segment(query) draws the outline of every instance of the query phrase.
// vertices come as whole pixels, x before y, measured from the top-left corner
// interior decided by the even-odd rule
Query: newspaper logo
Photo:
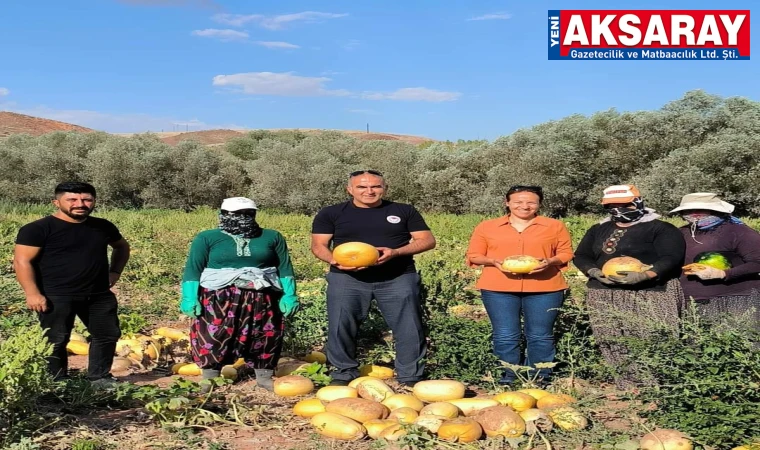
[[[548,10],[548,59],[553,60],[750,60],[750,10]]]

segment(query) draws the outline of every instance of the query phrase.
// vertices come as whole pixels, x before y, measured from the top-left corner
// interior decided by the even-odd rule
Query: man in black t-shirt
[[[375,171],[358,171],[350,174],[347,189],[352,199],[346,202],[326,207],[319,211],[313,221],[311,251],[319,259],[330,264],[327,292],[328,326],[327,352],[328,362],[336,368],[331,374],[333,385],[346,385],[359,374],[356,358],[356,339],[359,327],[366,318],[373,298],[393,333],[396,343],[396,355],[395,368],[398,382],[411,386],[423,378],[426,345],[421,316],[420,291],[420,277],[416,270],[413,255],[432,249],[436,246],[435,238],[419,212],[411,205],[382,200],[388,186],[381,174]],[[377,264],[369,267],[353,268],[338,265],[333,258],[331,247],[353,241],[363,242],[375,246],[380,254]]]
[[[54,350],[48,361],[48,370],[57,379],[66,379],[68,368],[67,347],[76,315],[80,318],[90,333],[88,378],[96,384],[109,385],[113,380],[110,373],[117,341],[121,335],[117,311],[117,300],[110,288],[117,282],[129,258],[130,247],[115,225],[107,220],[90,216],[95,206],[96,192],[91,184],[65,181],[56,187],[53,203],[57,209],[55,213],[21,227],[16,238],[13,265],[17,279],[25,293],[27,307],[37,313],[43,329],[48,329],[46,335]],[[107,249],[109,245],[114,249],[109,263]]]

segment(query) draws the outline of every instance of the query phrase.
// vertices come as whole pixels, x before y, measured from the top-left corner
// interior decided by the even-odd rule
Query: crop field
[[[125,382],[114,391],[97,391],[79,376],[56,386],[46,379],[40,356],[48,351],[33,314],[28,311],[11,267],[13,242],[19,226],[52,212],[49,207],[2,204],[0,214],[0,448],[29,449],[243,449],[266,448],[319,449],[443,448],[448,449],[640,449],[640,439],[656,428],[678,430],[688,436],[693,448],[730,449],[760,441],[760,357],[740,331],[711,328],[687,313],[680,338],[641,344],[641,357],[661,382],[656,388],[620,390],[611,381],[613,368],[607,367],[596,348],[584,306],[585,279],[574,267],[565,274],[570,285],[556,329],[558,350],[555,382],[546,391],[572,396],[572,419],[544,415],[538,420],[501,423],[518,431],[507,437],[482,437],[469,443],[448,441],[412,422],[419,411],[391,416],[402,425],[378,439],[367,437],[351,442],[319,435],[310,418],[295,415],[293,408],[329,382],[329,368],[320,362],[318,353],[323,350],[326,326],[324,265],[309,252],[311,215],[260,212],[258,220],[263,227],[276,229],[285,235],[295,267],[302,310],[288,323],[284,356],[279,376],[295,369],[315,386],[311,393],[300,396],[282,396],[255,387],[255,380],[243,377],[218,382],[209,396],[199,395],[199,376],[174,374],[171,367],[190,360],[182,340],[161,339],[159,329],[168,327],[187,332],[190,320],[179,313],[179,285],[189,244],[196,232],[217,226],[216,212],[205,207],[193,211],[104,209],[94,214],[114,222],[132,246],[132,257],[114,291],[118,295],[123,339],[147,336],[157,341],[155,347],[127,350],[128,366],[112,373]],[[503,404],[505,390],[495,383],[498,362],[491,352],[491,326],[473,284],[479,272],[464,265],[464,253],[472,230],[486,215],[424,214],[438,241],[437,249],[415,257],[423,280],[428,345],[427,374],[430,380],[457,380],[467,387],[465,397],[480,398],[484,405]],[[377,310],[373,308],[359,336],[361,364],[369,366],[393,368],[393,339]],[[564,218],[575,244],[598,219],[592,215]],[[71,368],[86,368],[87,355],[70,354]],[[413,394],[390,378],[383,380],[395,394]],[[465,404],[460,405],[462,427],[468,427]],[[760,219],[748,219],[747,224],[760,230]],[[76,331],[86,338],[85,327],[77,320]],[[518,388],[532,388],[528,378]]]

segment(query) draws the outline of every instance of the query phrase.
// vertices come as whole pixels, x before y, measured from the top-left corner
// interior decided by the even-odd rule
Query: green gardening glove
[[[279,302],[279,307],[284,316],[289,317],[295,314],[300,304],[296,292],[296,286],[294,277],[285,277],[279,279],[283,289],[284,293]]]
[[[182,290],[181,294],[180,311],[184,314],[192,318],[197,317],[201,315],[202,307],[198,299],[199,281],[184,281],[181,286]]]

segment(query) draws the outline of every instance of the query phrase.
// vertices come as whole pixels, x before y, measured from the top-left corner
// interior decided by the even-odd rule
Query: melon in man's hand
[[[346,267],[352,267],[356,268],[372,266],[376,263],[379,257],[379,252],[374,246],[360,242],[348,242],[336,246],[333,250],[333,259],[340,265]]]
[[[540,260],[534,257],[527,255],[516,255],[505,258],[500,267],[505,271],[521,274],[526,274],[539,267],[541,264]]]

